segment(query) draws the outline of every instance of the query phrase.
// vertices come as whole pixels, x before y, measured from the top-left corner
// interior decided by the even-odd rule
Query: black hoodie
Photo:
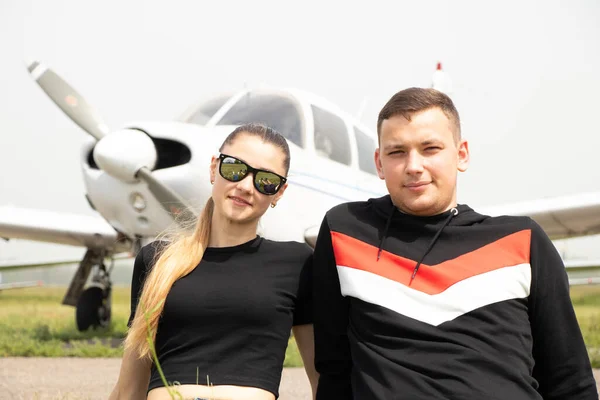
[[[552,243],[536,223],[525,217],[491,217],[480,215],[464,204],[437,216],[421,217],[404,214],[394,207],[389,196],[341,205],[329,211],[323,221],[314,253],[314,290],[315,364],[320,376],[317,400],[347,399],[372,400],[408,399],[412,400],[439,399],[473,400],[490,399],[528,400],[533,399],[599,399],[586,350],[569,297],[568,282],[562,261]]]

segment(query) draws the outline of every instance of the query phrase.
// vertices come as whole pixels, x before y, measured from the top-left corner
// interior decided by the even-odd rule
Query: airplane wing
[[[563,261],[569,277],[569,283],[571,286],[578,285],[594,285],[600,283],[600,259],[567,259]]]
[[[20,208],[9,206],[0,206],[0,238],[11,239],[21,239],[68,245],[85,247],[92,249],[106,249],[113,253],[131,250],[129,244],[121,240],[115,229],[102,218],[89,216],[41,210]]]
[[[529,216],[541,226],[552,240],[581,236],[600,234],[600,192],[593,192],[567,196],[529,201],[506,205],[483,208],[477,211],[483,214],[495,216],[500,215],[506,215]]]
[[[600,270],[600,259],[565,259],[564,262],[566,268],[579,271]]]
[[[523,216],[528,216],[537,222],[552,240],[581,236],[600,234],[600,192],[594,192],[567,196],[529,201],[497,206],[479,208],[476,210],[482,214],[494,216],[504,215]],[[306,230],[304,236],[306,243],[314,247],[320,226],[314,226]]]

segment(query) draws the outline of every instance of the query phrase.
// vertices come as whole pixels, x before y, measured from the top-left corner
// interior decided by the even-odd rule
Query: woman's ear
[[[209,169],[209,173],[210,179],[211,184],[214,184],[216,177],[216,171],[218,164],[219,161],[217,157],[213,156],[212,155],[211,162]]]
[[[277,203],[287,188],[288,187],[288,183],[285,183],[278,192],[274,195],[272,200],[271,203],[271,207],[275,207]]]

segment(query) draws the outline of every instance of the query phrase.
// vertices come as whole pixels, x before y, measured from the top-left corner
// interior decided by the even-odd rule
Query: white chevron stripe
[[[406,316],[435,326],[454,319],[478,308],[498,302],[513,299],[529,297],[531,280],[531,268],[529,263],[505,267],[469,278],[458,282],[439,294],[431,295],[416,290],[394,281],[369,272],[344,266],[337,265],[342,295],[354,297],[370,303],[384,307]]]

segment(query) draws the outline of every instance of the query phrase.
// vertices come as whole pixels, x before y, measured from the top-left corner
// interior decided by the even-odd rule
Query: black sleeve
[[[133,321],[143,286],[145,282],[148,273],[154,261],[156,248],[156,244],[150,243],[142,248],[136,256],[134,263],[131,286],[131,307],[130,316],[127,325],[130,327]]]
[[[598,400],[596,385],[587,352],[570,298],[568,279],[562,260],[556,249],[541,227],[532,221],[530,258],[532,275],[532,280],[529,309],[533,340],[533,355],[535,362],[533,376],[539,383],[539,392],[545,400]]]
[[[341,291],[329,226],[325,216],[321,226],[315,248],[313,260],[314,329],[315,337],[315,366],[320,375],[317,390],[317,400],[327,400],[334,399],[345,400],[353,398],[350,377],[352,369],[352,363],[347,333],[348,325],[348,300],[341,295]]]
[[[300,325],[309,324],[313,323],[313,312],[312,289],[312,261],[313,259],[312,250],[309,249],[304,261],[299,280],[299,286],[297,294],[293,320],[293,326]]]

